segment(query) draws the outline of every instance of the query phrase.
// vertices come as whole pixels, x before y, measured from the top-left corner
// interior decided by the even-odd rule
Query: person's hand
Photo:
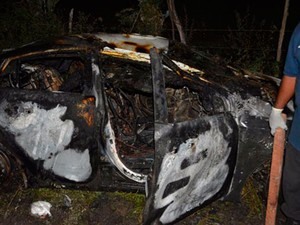
[[[281,128],[287,130],[287,126],[286,123],[281,114],[283,110],[284,109],[279,109],[272,107],[272,110],[269,119],[269,125],[271,129],[271,134],[274,135],[275,133],[276,128]]]

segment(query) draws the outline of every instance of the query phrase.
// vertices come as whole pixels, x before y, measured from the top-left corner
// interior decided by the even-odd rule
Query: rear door
[[[58,178],[62,178],[69,181],[82,182],[89,180],[93,174],[94,168],[92,161],[94,154],[97,154],[97,143],[94,136],[94,125],[95,97],[90,91],[92,84],[92,74],[91,65],[83,58],[75,54],[68,54],[64,55],[42,55],[31,58],[22,58],[12,61],[1,76],[0,103],[0,122],[2,142],[6,142],[14,143],[15,148],[11,149],[15,155],[21,158],[26,165],[35,171],[38,177],[47,174]]]

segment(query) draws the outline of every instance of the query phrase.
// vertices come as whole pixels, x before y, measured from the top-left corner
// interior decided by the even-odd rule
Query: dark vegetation
[[[59,0],[3,0],[0,6],[1,11],[0,18],[0,49],[11,48],[19,46],[30,42],[39,39],[68,34],[95,32],[122,33],[136,33],[158,35],[166,37],[170,39],[179,39],[177,34],[172,28],[165,0],[145,0],[141,1],[133,0],[122,1],[122,3],[104,5],[100,10],[93,10],[93,5],[85,5],[74,2],[70,5],[69,1]],[[183,3],[183,5],[178,5],[177,10],[185,32],[188,46],[205,52],[211,55],[217,59],[221,58],[225,59],[227,63],[247,69],[255,72],[259,72],[279,77],[282,63],[275,61],[278,38],[278,32],[279,28],[270,22],[264,21],[259,21],[249,10],[245,13],[236,12],[235,15],[234,23],[228,25],[219,31],[207,32],[210,27],[205,21],[196,21]],[[283,47],[286,48],[286,42]]]

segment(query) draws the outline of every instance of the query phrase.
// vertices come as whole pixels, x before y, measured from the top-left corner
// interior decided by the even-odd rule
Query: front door
[[[147,199],[144,211],[144,224],[166,224],[171,223],[186,215],[194,209],[200,207],[221,197],[227,192],[230,186],[235,166],[238,138],[238,132],[236,123],[231,114],[224,113],[181,122],[168,123],[168,117],[164,86],[164,75],[162,71],[161,59],[155,50],[151,52],[153,83],[154,106],[155,118],[155,155],[153,172],[148,176],[147,187]]]

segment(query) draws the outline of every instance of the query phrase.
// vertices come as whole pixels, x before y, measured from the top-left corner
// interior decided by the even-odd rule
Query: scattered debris
[[[48,202],[44,201],[38,201],[31,204],[31,214],[34,216],[41,218],[46,218],[47,215],[52,216],[50,212],[50,208],[53,206]]]
[[[69,208],[72,206],[72,202],[71,198],[67,195],[64,195],[63,201],[65,206]]]

